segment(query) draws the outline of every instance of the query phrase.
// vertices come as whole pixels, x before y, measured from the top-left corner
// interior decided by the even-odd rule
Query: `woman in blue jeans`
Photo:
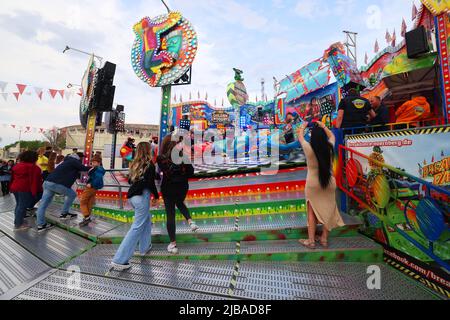
[[[155,206],[159,197],[155,182],[155,168],[152,162],[151,147],[150,143],[144,141],[138,145],[136,155],[130,167],[129,179],[130,187],[128,193],[128,198],[135,211],[135,216],[133,224],[122,242],[112,261],[112,267],[118,271],[123,271],[131,268],[129,262],[137,247],[141,256],[145,255],[152,249],[151,238],[151,227],[150,198],[152,193],[154,197],[151,204]]]

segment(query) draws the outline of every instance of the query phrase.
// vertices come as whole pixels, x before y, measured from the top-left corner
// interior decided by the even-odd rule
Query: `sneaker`
[[[59,218],[63,220],[72,219],[76,218],[78,216],[77,214],[67,213],[62,213]]]
[[[14,232],[16,232],[17,230],[17,232],[29,230],[30,228],[30,226],[26,224],[24,224],[18,227],[14,227]]]
[[[112,264],[112,268],[116,271],[122,272],[123,271],[129,270],[132,266],[129,264],[122,265],[114,263],[113,261]]]
[[[26,210],[26,214],[25,216],[26,218],[35,217],[36,215],[36,213],[38,209],[36,208],[27,208]]]
[[[196,224],[195,222],[191,222],[190,225],[191,230],[194,232],[196,232],[199,228]]]
[[[145,254],[142,254],[138,251],[135,255],[139,257],[144,257],[148,255],[152,249],[153,246],[151,244],[150,247]]]
[[[84,218],[79,224],[80,229],[81,227],[85,227],[89,225],[92,221],[93,220],[89,217],[86,218]]]
[[[53,228],[53,225],[52,225],[48,223],[46,223],[46,224],[42,226],[38,226],[37,229],[38,233],[39,233],[49,230]]]
[[[178,249],[176,245],[170,244],[168,247],[168,252],[172,254],[176,254],[178,253]]]

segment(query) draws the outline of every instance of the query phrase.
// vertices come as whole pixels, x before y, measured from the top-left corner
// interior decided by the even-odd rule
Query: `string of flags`
[[[396,29],[395,31],[395,28],[393,32],[392,35],[388,29],[386,31],[385,37],[386,43],[390,46],[395,47],[397,43]],[[407,29],[407,24],[404,18],[402,19],[401,32],[401,37],[404,38],[406,37]],[[419,11],[414,3],[413,2],[412,15],[412,21],[414,21],[420,17],[419,15]],[[380,51],[380,47],[377,39],[375,42],[374,48],[374,52],[377,53]],[[369,60],[367,52],[366,51],[365,58],[365,63],[367,66]]]
[[[81,87],[75,90],[59,89],[46,89],[25,84],[20,84],[12,83],[4,81],[0,81],[0,95],[4,101],[8,101],[8,97],[14,97],[18,103],[20,98],[24,95],[31,96],[36,96],[39,100],[43,101],[44,94],[53,99],[59,97],[62,99],[70,100],[72,98],[77,95],[82,96],[83,95]],[[10,88],[11,92],[5,92],[6,88]]]
[[[22,126],[14,124],[1,124],[1,125],[4,129],[9,128],[22,131],[24,133],[39,133],[43,134],[54,133],[66,133],[67,129],[51,128],[53,129],[39,128],[31,126]]]

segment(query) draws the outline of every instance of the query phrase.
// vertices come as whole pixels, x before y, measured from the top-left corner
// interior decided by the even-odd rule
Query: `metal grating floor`
[[[15,207],[15,200],[13,195],[11,194],[9,195],[0,197],[0,213],[12,211],[14,211]]]
[[[220,297],[199,292],[192,292],[155,286],[146,284],[83,274],[80,275],[80,285],[79,289],[72,289],[68,287],[68,282],[70,274],[63,271],[58,271],[38,283],[14,298],[14,300],[219,300],[223,300],[227,297]]]
[[[7,292],[17,286],[26,283],[46,271],[51,270],[48,266],[5,235],[0,232],[0,297]]]
[[[183,289],[238,298],[261,300],[392,300],[436,299],[436,296],[399,272],[381,263],[372,264],[380,267],[382,278],[382,290],[369,290],[366,285],[368,263],[266,263],[244,262],[239,263],[235,289],[230,292],[230,285],[237,262],[227,261],[175,261],[153,260],[134,258],[130,261],[133,267],[129,272],[109,272],[110,264],[115,250],[115,246],[99,246],[84,254],[65,266],[78,265],[82,272],[116,279],[125,280],[173,288]]]
[[[28,231],[14,232],[13,229],[14,213],[10,212],[0,214],[0,230],[6,234],[39,258],[53,267],[57,267],[74,257],[82,253],[92,247],[94,244],[87,240],[58,228],[54,228],[41,234],[38,234],[35,228],[35,221],[31,218],[27,219],[27,222],[34,227]]]

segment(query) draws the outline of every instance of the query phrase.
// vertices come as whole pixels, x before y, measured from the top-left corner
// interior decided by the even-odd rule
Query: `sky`
[[[96,54],[117,65],[115,103],[124,105],[127,123],[158,124],[160,115],[161,89],[150,87],[138,79],[131,68],[130,57],[131,48],[134,40],[133,25],[145,16],[153,17],[167,12],[160,0],[81,0],[77,1],[59,0],[2,0],[0,11],[0,38],[2,42],[0,53],[0,80],[10,83],[3,92],[10,93],[17,92],[16,83],[31,85],[17,102],[13,95],[9,95],[7,101],[0,97],[0,147],[20,139],[18,127],[53,128],[79,124],[79,96],[75,95],[71,99],[52,98],[45,92],[42,101],[37,98],[33,87],[56,89],[65,89],[69,83],[80,84],[89,57],[74,51],[63,52],[66,45]],[[273,77],[281,79],[321,56],[332,43],[346,40],[342,30],[358,32],[358,58],[361,66],[367,51],[370,60],[374,55],[374,43],[377,38],[382,49],[386,47],[385,34],[387,29],[392,33],[395,28],[399,39],[402,17],[406,20],[409,30],[412,26],[411,17],[413,0],[188,0],[166,0],[171,10],[180,11],[192,23],[198,34],[199,48],[193,67],[192,85],[174,88],[173,95],[183,96],[183,101],[188,100],[190,91],[195,99],[199,91],[203,99],[208,92],[208,101],[221,107],[223,99],[227,107],[226,86],[233,80],[234,74],[232,68],[236,67],[244,71],[245,82],[252,101],[261,96],[261,78],[265,79],[266,94],[273,97]],[[42,135],[32,132],[21,135],[23,140],[42,139]],[[416,6],[420,5],[419,0],[415,0]]]

